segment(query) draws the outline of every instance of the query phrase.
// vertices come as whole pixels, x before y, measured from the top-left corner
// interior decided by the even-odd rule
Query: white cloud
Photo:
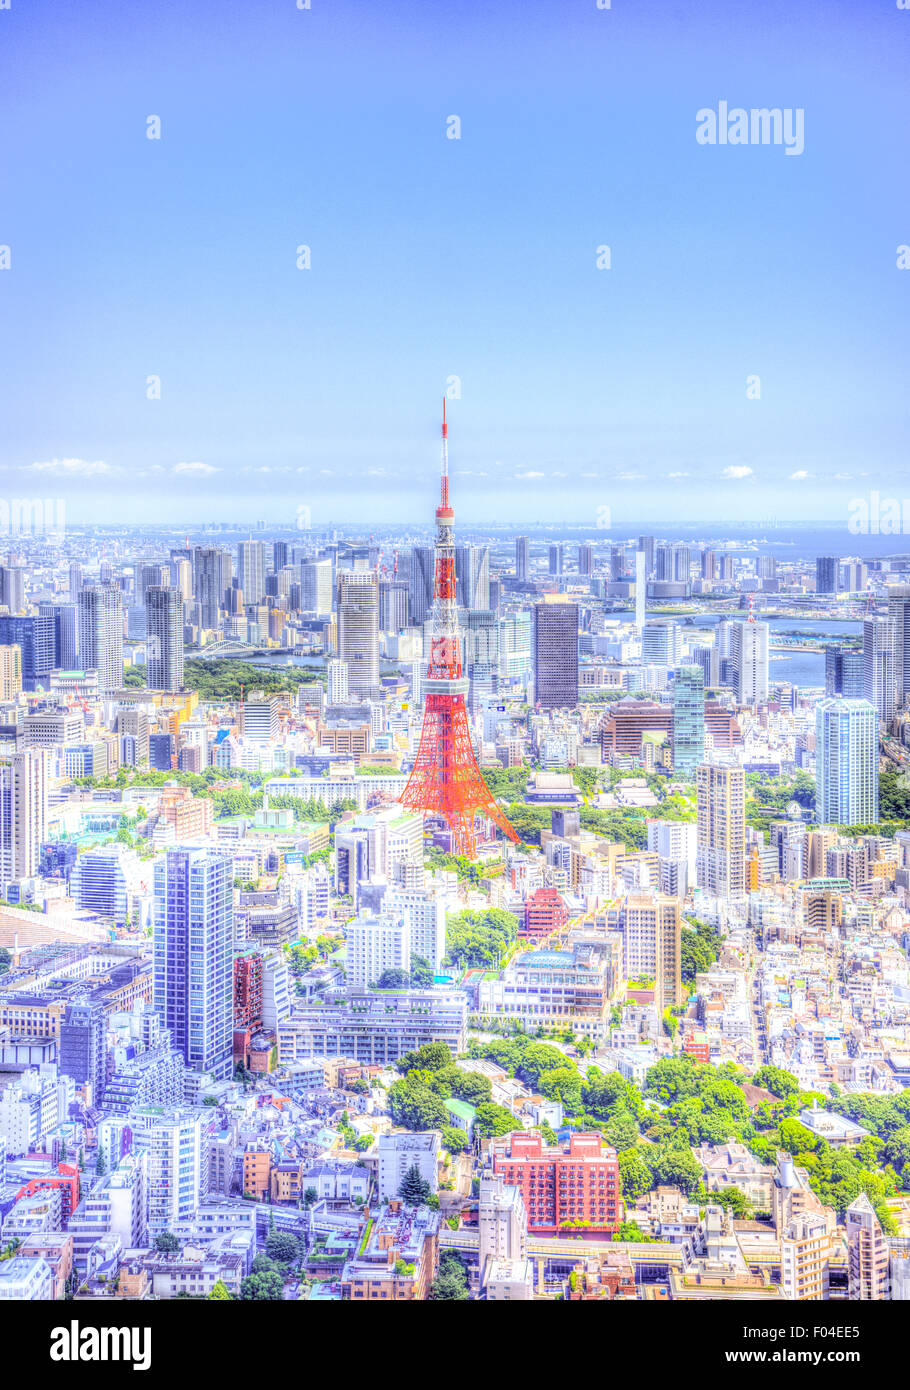
[[[812,475],[806,470],[796,470],[788,477],[793,481],[800,481],[809,479]]]
[[[536,479],[543,478],[545,474],[539,471],[526,471],[516,473],[514,476],[519,479]]]
[[[846,473],[837,473],[833,475],[834,480],[852,480],[853,475]]]
[[[173,467],[172,471],[175,475],[192,476],[208,476],[220,471],[217,467],[203,462],[194,461],[196,462],[179,462]]]
[[[591,471],[589,472],[583,472],[578,476],[585,478],[596,478],[600,476],[597,472]]]
[[[60,477],[75,476],[85,477],[108,476],[123,471],[119,468],[102,461],[91,461],[75,458],[65,458],[32,463],[30,470],[41,473],[49,473]]]
[[[690,477],[690,474],[686,471],[673,471],[667,474],[667,477],[671,479]]]
[[[624,472],[616,475],[617,480],[624,481],[637,481],[646,479],[646,475],[638,473],[628,472]]]
[[[728,479],[743,479],[752,476],[754,471],[751,467],[744,465],[734,465],[728,467],[723,470],[722,476]]]

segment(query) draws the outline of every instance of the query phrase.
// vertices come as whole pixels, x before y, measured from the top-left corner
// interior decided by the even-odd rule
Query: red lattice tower
[[[449,499],[447,427],[443,400],[441,498],[437,508],[431,650],[423,688],[425,711],[417,757],[400,801],[406,808],[443,817],[451,829],[456,851],[473,860],[475,853],[475,814],[480,813],[495,823],[515,843],[520,840],[490,793],[477,764],[471,740],[465,700],[469,684],[462,667],[457,619],[454,532],[454,512]]]

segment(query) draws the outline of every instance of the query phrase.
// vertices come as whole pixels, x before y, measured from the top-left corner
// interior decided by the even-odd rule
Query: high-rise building
[[[635,627],[639,638],[643,637],[646,620],[647,574],[647,553],[641,548],[635,555]]]
[[[712,897],[741,897],[745,891],[745,775],[742,767],[720,766],[704,763],[697,770],[697,883]]]
[[[379,668],[379,595],[377,574],[372,571],[339,570],[337,578],[338,656],[348,666],[348,683],[351,694],[376,697],[380,691]]]
[[[579,544],[578,549],[578,572],[580,576],[586,577],[591,575],[593,571],[593,546],[589,544]]]
[[[547,1145],[539,1133],[533,1131],[512,1134],[492,1142],[493,1173],[502,1177],[506,1185],[520,1187],[527,1216],[528,1230],[536,1234],[557,1235],[562,1227],[573,1221],[582,1222],[589,1234],[616,1231],[622,1218],[621,1186],[616,1152],[605,1144],[600,1133],[572,1133],[565,1147]]]
[[[283,569],[288,563],[288,544],[286,541],[276,540],[273,544],[273,569],[277,573]]]
[[[614,582],[620,582],[626,578],[627,558],[627,552],[625,546],[621,544],[613,544],[610,548],[610,579]]]
[[[149,689],[176,692],[184,687],[183,600],[179,590],[171,587],[150,586],[146,591],[145,600],[147,640],[147,684]]]
[[[106,1021],[103,1003],[86,999],[68,1004],[60,1024],[59,1053],[59,1071],[73,1079],[78,1087],[88,1083],[91,1087],[91,1103],[97,1106],[100,1102],[106,1078]]]
[[[688,585],[690,577],[690,552],[686,544],[672,543],[657,546],[655,555],[656,567],[656,577],[658,581],[669,582]]]
[[[702,578],[706,583],[713,584],[717,578],[717,553],[712,549],[704,549],[702,553],[701,564],[701,574]]]
[[[878,716],[870,701],[838,697],[821,700],[816,708],[816,813],[819,824],[872,824],[878,822]]]
[[[910,694],[910,587],[900,587],[889,590],[888,615],[895,624],[895,682],[899,700]]]
[[[530,571],[530,545],[528,536],[518,536],[515,540],[515,570],[517,579],[523,581],[528,579]]]
[[[78,669],[79,657],[78,636],[77,605],[73,603],[54,603],[42,601],[38,606],[39,614],[52,619],[54,647],[53,664],[54,668],[62,670],[71,670]]]
[[[233,913],[233,884],[231,855],[213,850],[180,848],[168,850],[155,866],[154,1005],[172,1036],[173,1044],[191,1069],[213,1073],[217,1079],[227,1079],[232,1071]]]
[[[0,606],[5,606],[10,613],[16,614],[25,611],[25,568],[20,565],[0,565]]]
[[[332,611],[332,561],[328,559],[315,559],[301,563],[300,570],[301,598],[301,607],[302,611],[328,617]]]
[[[489,609],[489,546],[455,546],[456,602],[460,608],[485,610]]]
[[[732,632],[732,657],[736,692],[738,704],[754,706],[765,702],[768,697],[768,658],[769,626],[767,622],[751,620],[733,623]]]
[[[252,699],[245,700],[241,708],[241,732],[244,738],[258,744],[266,744],[271,742],[277,737],[279,725],[279,697],[264,695],[254,695]]]
[[[863,650],[847,649],[838,644],[826,644],[825,649],[825,684],[826,696],[831,697],[839,695],[854,699],[865,699],[865,660]]]
[[[659,1010],[684,1003],[684,993],[681,981],[681,913],[679,897],[654,893],[629,895],[621,904],[618,921],[623,943],[623,969],[627,978],[647,977],[654,980]]]
[[[266,595],[265,581],[266,565],[266,546],[264,542],[249,540],[238,545],[238,581],[247,605],[260,603]]]
[[[572,707],[578,704],[578,604],[562,603],[537,603],[533,609],[532,653],[535,685],[535,703],[546,709]]]
[[[704,706],[704,675],[700,665],[679,666],[675,676],[673,688],[673,714],[672,735],[673,769],[675,776],[694,777],[697,767],[704,760],[705,729]]]
[[[415,626],[423,626],[433,606],[435,553],[433,548],[428,546],[417,546],[412,549],[410,557],[409,594],[410,623]]]
[[[889,1249],[880,1222],[865,1192],[861,1192],[845,1210],[845,1225],[848,1254],[848,1297],[850,1301],[881,1301],[889,1296]]]
[[[816,557],[816,593],[833,594],[839,592],[839,571],[840,561],[838,557]]]
[[[0,644],[7,646],[18,645],[21,652],[22,685],[25,690],[34,690],[38,686],[45,686],[50,673],[54,667],[55,645],[54,619],[44,612],[36,616],[8,615],[0,613]]]
[[[654,570],[655,544],[655,538],[652,536],[639,536],[637,544],[637,550],[645,553],[645,561],[646,577],[652,574]]]
[[[551,577],[559,577],[563,574],[564,566],[564,545],[560,542],[550,544],[548,554],[548,572]]]
[[[381,580],[379,584],[379,623],[381,631],[388,633],[399,633],[409,625],[409,585],[403,581]]]
[[[327,662],[327,701],[329,705],[341,704],[348,700],[348,668],[344,661],[333,659]]]
[[[892,616],[866,617],[863,627],[864,698],[874,705],[880,720],[887,722],[892,718],[898,705],[900,696],[899,689],[902,678],[903,653],[899,650],[898,637],[898,620]]]
[[[83,587],[79,597],[79,621],[80,665],[83,670],[97,669],[99,692],[106,695],[123,685],[123,625],[122,592],[118,584],[109,583]]]
[[[78,603],[78,597],[83,584],[83,570],[81,564],[73,560],[69,566],[68,576],[69,586],[69,596],[72,603]]]
[[[395,919],[361,914],[348,923],[345,930],[346,953],[345,960],[346,978],[349,985],[359,987],[375,985],[386,970],[395,969],[410,972],[412,951],[410,927],[404,919]]]
[[[15,644],[10,646],[0,646],[0,701],[10,701],[15,699],[22,690],[22,671],[21,648]]]
[[[47,753],[40,747],[31,747],[19,752],[15,752],[4,762],[0,763],[0,896],[6,897],[9,883],[38,875],[41,846],[46,838],[48,783]]]
[[[214,547],[196,547],[193,553],[193,590],[195,602],[198,606],[198,618],[200,626],[210,630],[217,629],[219,625],[220,611],[224,606],[226,585],[224,581],[223,553]]]

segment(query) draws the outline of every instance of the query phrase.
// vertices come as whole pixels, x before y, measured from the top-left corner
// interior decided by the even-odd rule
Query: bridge
[[[228,657],[244,657],[264,655],[270,655],[268,650],[246,644],[237,639],[220,639],[204,648],[188,654],[194,658],[203,660]]]
[[[551,1278],[563,1276],[583,1258],[592,1256],[602,1258],[609,1253],[625,1253],[630,1259],[638,1282],[646,1283],[661,1282],[667,1280],[670,1270],[684,1268],[683,1246],[662,1242],[637,1243],[536,1236],[529,1233],[526,1239],[526,1255],[535,1264],[538,1288],[544,1288],[546,1274]],[[476,1231],[464,1230],[452,1231],[444,1226],[440,1231],[440,1247],[454,1249],[472,1260],[478,1260],[479,1236]]]

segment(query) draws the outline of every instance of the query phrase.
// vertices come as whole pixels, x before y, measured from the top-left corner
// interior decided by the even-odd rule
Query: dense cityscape
[[[910,1091],[910,713],[910,558],[776,554],[767,538],[710,543],[595,530],[574,541],[537,533],[457,536],[444,426],[441,496],[433,534],[255,524],[253,530],[20,530],[0,565],[0,1298],[22,1300],[881,1300],[910,1298]]]

